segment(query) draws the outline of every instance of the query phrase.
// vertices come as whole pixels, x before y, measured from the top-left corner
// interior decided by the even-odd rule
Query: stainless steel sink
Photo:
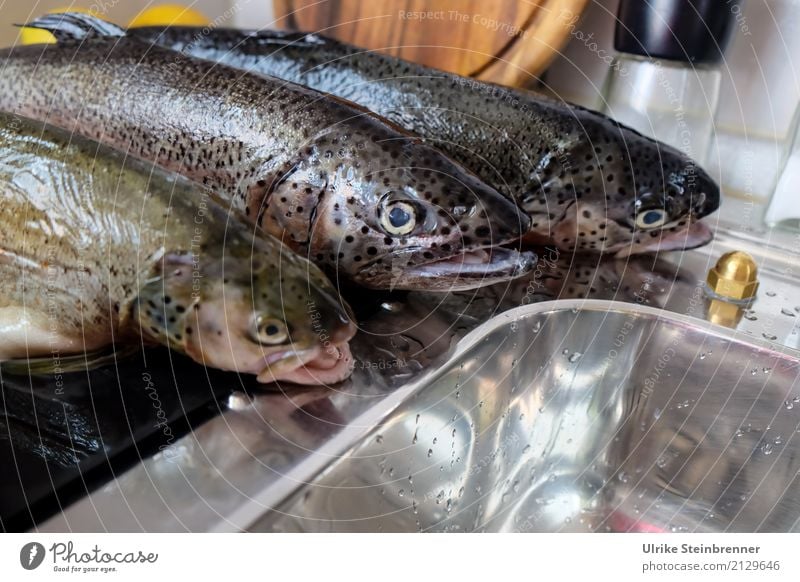
[[[443,367],[400,390],[376,427],[341,454],[328,459],[320,473],[276,503],[246,529],[284,531],[800,531],[800,361],[796,352],[675,313],[620,302],[568,300],[517,308],[469,332]]]

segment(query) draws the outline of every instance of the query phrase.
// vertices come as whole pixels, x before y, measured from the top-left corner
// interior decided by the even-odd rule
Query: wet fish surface
[[[275,31],[242,32],[237,30],[184,27],[131,29],[130,35],[194,56],[295,82],[360,104],[424,138],[475,172],[482,179],[515,199],[532,218],[527,240],[538,244],[554,244],[561,250],[613,253],[619,258],[640,252],[693,248],[710,242],[713,233],[700,219],[718,209],[721,194],[713,179],[682,152],[644,136],[599,113],[530,92],[503,87],[452,74],[346,44],[315,34]]]
[[[356,331],[347,308],[323,273],[277,240],[240,219],[201,186],[79,136],[18,116],[0,113],[0,360],[42,358],[57,366],[65,356],[101,349],[111,344],[162,344],[207,366],[257,375],[259,382],[283,380],[307,384],[339,382],[353,371],[348,342]]]
[[[286,82],[225,67],[143,43],[117,27],[87,15],[58,15],[42,16],[31,25],[52,31],[58,39],[58,44],[17,47],[1,52],[0,108],[48,122],[115,147],[207,185],[231,201],[253,221],[309,259],[361,285],[376,288],[445,290],[471,288],[507,280],[531,270],[535,256],[496,246],[517,240],[529,227],[529,218],[510,201],[434,148],[362,108]]]

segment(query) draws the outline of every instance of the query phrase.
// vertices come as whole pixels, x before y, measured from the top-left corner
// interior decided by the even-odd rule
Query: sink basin
[[[607,301],[566,300],[527,306],[505,312],[467,334],[444,365],[396,393],[393,404],[376,426],[282,499],[278,499],[245,529],[264,531],[527,531],[531,532],[664,531],[715,532],[800,531],[800,365],[796,352],[685,316],[638,305]]]

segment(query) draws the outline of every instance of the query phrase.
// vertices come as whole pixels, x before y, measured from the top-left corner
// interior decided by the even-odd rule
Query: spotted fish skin
[[[16,115],[0,113],[0,360],[79,353],[116,343],[158,343],[177,350],[208,366],[265,376],[264,381],[275,379],[309,380],[307,370],[297,370],[295,359],[281,364],[280,354],[290,349],[307,355],[313,369],[312,355],[334,368],[321,352],[320,330],[346,355],[346,344],[355,332],[346,307],[321,271],[270,236],[247,224],[199,185],[81,137]],[[280,343],[266,343],[257,335],[266,322],[288,336]],[[328,380],[337,381],[349,374],[346,362],[338,366],[336,379],[326,372]]]
[[[374,288],[461,289],[502,281],[531,270],[535,257],[503,250],[486,262],[480,276],[460,274],[461,255],[516,240],[528,228],[529,220],[513,203],[436,150],[411,135],[357,107],[299,86],[203,61],[138,41],[120,30],[117,36],[108,36],[108,24],[101,34],[93,27],[99,20],[83,15],[49,15],[33,24],[56,32],[58,44],[10,48],[1,52],[0,104],[2,108],[63,127],[202,182],[230,200],[252,220],[314,262],[360,284]],[[76,33],[65,25],[75,26],[84,38],[69,38]]]
[[[205,59],[296,82],[353,101],[422,136],[473,171],[487,183],[515,199],[531,217],[530,242],[556,245],[562,250],[594,251],[624,255],[660,249],[693,248],[711,240],[711,232],[699,219],[717,210],[720,200],[719,188],[706,172],[678,150],[648,138],[599,113],[532,93],[477,81],[352,46],[314,34],[273,31],[245,32],[221,29],[206,31],[190,27],[134,29],[130,32],[138,38]]]

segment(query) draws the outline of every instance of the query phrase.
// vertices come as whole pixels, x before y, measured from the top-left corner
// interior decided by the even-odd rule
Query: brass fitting
[[[709,272],[707,278],[707,285],[711,292],[722,299],[737,301],[746,301],[754,297],[758,289],[757,272],[757,265],[749,254],[739,251],[735,251],[724,254],[713,268]]]

